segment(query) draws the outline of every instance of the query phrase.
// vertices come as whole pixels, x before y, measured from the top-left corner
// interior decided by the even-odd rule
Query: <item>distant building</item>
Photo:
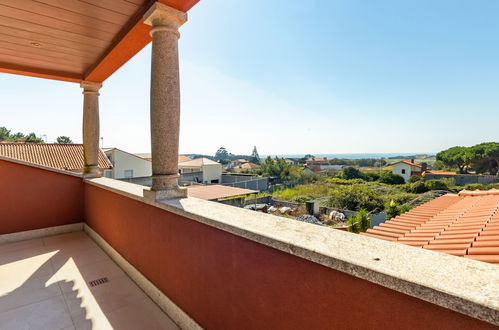
[[[242,159],[236,159],[231,161],[229,167],[229,168],[233,168],[238,166],[242,166],[240,165],[245,164],[249,162],[248,160],[244,159],[240,158]]]
[[[220,199],[231,197],[240,196],[245,196],[251,194],[258,193],[257,190],[244,189],[240,188],[221,185],[210,185],[206,186],[192,186],[187,188],[188,196],[211,201],[216,201]]]
[[[183,162],[179,162],[178,166],[180,174],[198,173],[202,172],[202,183],[206,184],[217,183],[221,183],[222,171],[222,166],[221,164],[206,158],[199,158],[190,160]]]
[[[307,166],[320,165],[329,165],[329,162],[326,157],[322,158],[311,157],[313,158],[309,158],[306,160],[306,164]]]
[[[250,162],[246,162],[246,163],[233,167],[232,170],[237,173],[238,172],[242,172],[240,171],[247,170],[256,169],[260,168],[260,165],[255,164]]]
[[[84,163],[83,144],[59,144],[37,143],[5,143],[0,143],[0,156],[19,160],[63,170],[79,173],[83,173]],[[99,149],[98,160],[99,169],[105,173],[108,170],[112,169],[113,165],[102,151]]]
[[[414,160],[408,161],[410,160],[402,160],[391,165],[392,167],[392,172],[393,174],[397,174],[403,177],[406,183],[412,175],[416,175],[419,176],[427,169],[422,165],[427,165],[425,164],[420,165],[415,163],[414,164]]]
[[[288,164],[293,165],[297,165],[299,163],[297,159],[293,158],[285,158],[284,161]]]
[[[147,178],[152,175],[151,161],[136,155],[117,148],[105,148],[103,151],[113,165],[113,168],[104,172],[104,176],[109,178],[118,179]]]

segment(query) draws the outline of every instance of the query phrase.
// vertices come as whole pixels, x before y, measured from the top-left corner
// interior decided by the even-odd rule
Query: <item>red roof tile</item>
[[[393,165],[401,163],[403,163],[413,166],[421,168],[422,166],[420,165],[407,160],[403,160],[399,161],[395,163],[391,164]]]
[[[84,163],[83,144],[56,144],[34,143],[0,143],[0,156],[16,159],[32,163],[54,168],[79,172],[83,171]],[[99,168],[104,169],[112,168],[112,165],[106,155],[99,149]]]
[[[499,264],[499,190],[494,189],[486,191],[463,191],[458,194],[447,194],[413,209],[408,212],[393,218],[367,231],[364,235],[426,249],[486,262]]]
[[[188,187],[188,196],[202,199],[207,200],[217,200],[223,198],[231,197],[250,194],[258,193],[258,191],[240,188],[228,186],[218,185],[208,185],[206,186],[194,186]]]

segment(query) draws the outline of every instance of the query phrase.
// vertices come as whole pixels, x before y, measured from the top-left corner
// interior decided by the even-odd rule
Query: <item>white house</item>
[[[138,156],[116,148],[108,148],[103,150],[106,155],[113,165],[112,169],[104,171],[104,176],[109,178],[120,179],[127,179],[143,177],[150,177],[152,174],[152,170],[151,161],[145,159]]]
[[[222,166],[221,164],[206,158],[198,158],[196,159],[178,163],[179,170],[181,174],[193,173],[198,172],[202,172],[202,183],[206,184],[215,183],[222,183]]]
[[[409,178],[413,175],[421,175],[422,173],[422,166],[418,164],[415,164],[413,161],[403,160],[392,164],[392,173],[400,175],[404,178],[405,182],[408,182]]]

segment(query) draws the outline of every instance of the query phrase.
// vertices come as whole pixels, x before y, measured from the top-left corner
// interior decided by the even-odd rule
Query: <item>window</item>
[[[124,173],[125,178],[133,178],[133,170],[125,170]]]
[[[404,169],[402,169],[401,172],[402,174],[406,174],[406,170]]]
[[[104,177],[108,178],[112,178],[113,177],[112,175],[112,171],[110,170],[104,170]]]

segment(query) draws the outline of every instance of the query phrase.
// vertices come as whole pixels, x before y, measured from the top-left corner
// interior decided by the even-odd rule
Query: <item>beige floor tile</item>
[[[0,265],[0,292],[9,292],[18,288],[31,278],[45,277],[46,278],[53,276],[54,270],[49,261],[53,254],[54,253],[46,253],[44,254],[38,255],[24,259],[16,259],[16,261]]]
[[[143,329],[156,330],[168,330],[179,329],[175,323],[153,302],[148,298],[146,298],[106,314],[108,321],[110,322],[114,329],[127,330]]]
[[[0,255],[11,252],[26,249],[40,248],[44,248],[43,240],[41,239],[33,239],[29,240],[26,240],[22,241],[3,244],[0,245]]]
[[[92,248],[81,250],[74,250],[68,251],[63,249],[58,251],[50,260],[53,267],[57,270],[64,266],[70,259],[76,267],[81,268],[87,265],[102,261],[109,260],[109,258],[105,252],[101,249],[97,247],[92,247]]]
[[[0,265],[1,265],[34,257],[48,253],[44,246],[42,245],[23,249],[17,249],[6,253],[0,254]]]
[[[178,329],[175,325],[115,263],[83,232],[55,236],[16,243],[11,243],[0,246],[0,268],[0,330],[21,329],[141,329]],[[105,283],[91,288],[90,282],[105,277],[109,280]]]
[[[72,235],[73,239],[68,239],[64,237],[56,236],[51,237],[44,239],[43,243],[45,248],[49,251],[58,250],[69,252],[80,251],[85,250],[91,248],[98,248],[98,245],[91,239],[87,236],[76,235]]]
[[[68,312],[63,298],[59,296],[11,310],[0,314],[0,324],[2,330],[16,330],[25,329],[48,330],[62,329],[73,325],[73,323]]]
[[[109,279],[125,276],[125,274],[114,262],[109,259],[105,260],[83,266],[77,267],[71,259],[57,271],[54,277],[50,281],[50,283],[57,282],[61,288],[62,292],[65,293],[86,289],[89,287],[89,282],[95,280],[105,277]]]
[[[47,285],[46,284],[48,277],[37,277],[35,278],[30,278],[20,286],[12,290],[6,290],[0,293],[0,313],[16,308],[54,297],[63,295],[57,284]],[[1,286],[8,287],[3,282]]]
[[[115,278],[111,278],[108,282],[98,286],[67,293],[64,296],[67,302],[73,320],[78,321],[82,319],[89,318],[93,319],[104,316],[107,313],[123,307],[129,304],[143,299],[147,297],[143,291],[139,288],[126,276]]]

